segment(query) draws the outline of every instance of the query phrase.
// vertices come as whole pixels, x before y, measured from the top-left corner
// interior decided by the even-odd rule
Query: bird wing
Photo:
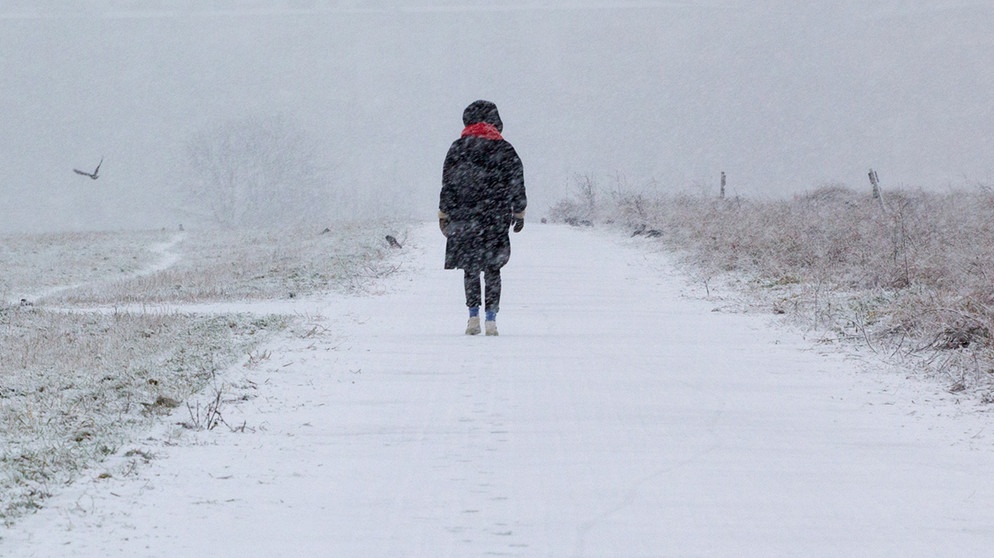
[[[86,176],[90,176],[90,173],[83,171],[74,168],[73,171],[78,174],[81,175]]]
[[[104,159],[102,156],[101,159],[91,176],[95,177],[98,173]]]

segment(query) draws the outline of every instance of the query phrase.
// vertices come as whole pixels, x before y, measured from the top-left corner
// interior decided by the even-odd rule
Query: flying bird
[[[86,176],[94,180],[98,179],[98,175],[101,164],[102,166],[103,156],[95,169],[92,173],[87,172],[77,169],[73,169],[74,172],[80,175]]]

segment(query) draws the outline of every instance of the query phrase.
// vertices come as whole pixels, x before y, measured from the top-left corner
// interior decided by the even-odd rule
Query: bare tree
[[[189,140],[187,147],[193,178],[188,186],[188,193],[192,201],[222,226],[280,226],[325,218],[329,206],[327,182],[318,164],[316,143],[306,135],[295,121],[285,116],[263,118],[252,117],[227,121],[201,129]]]

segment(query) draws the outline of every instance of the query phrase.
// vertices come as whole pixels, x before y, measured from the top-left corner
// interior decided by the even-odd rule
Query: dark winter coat
[[[477,101],[465,109],[463,120],[466,126],[461,137],[452,144],[444,161],[442,186],[439,205],[440,216],[447,224],[445,231],[447,238],[445,260],[445,269],[459,268],[474,271],[503,267],[508,261],[510,256],[510,241],[508,232],[515,214],[522,215],[527,205],[521,161],[513,147],[501,137],[502,124],[495,105],[486,101]]]

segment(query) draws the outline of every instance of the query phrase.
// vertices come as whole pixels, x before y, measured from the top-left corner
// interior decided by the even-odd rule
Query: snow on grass
[[[0,358],[3,364],[0,388],[0,420],[2,441],[0,455],[0,517],[8,518],[38,506],[37,502],[91,463],[117,451],[133,428],[143,425],[160,410],[170,410],[191,394],[203,388],[218,370],[222,370],[263,337],[255,334],[284,328],[286,318],[278,316],[257,317],[248,315],[206,316],[176,314],[82,313],[76,314],[15,307],[3,310]]]
[[[109,284],[94,282],[58,293],[47,300],[55,304],[104,305],[138,303],[194,303],[243,299],[288,299],[328,289],[360,292],[373,279],[391,271],[391,266],[382,262],[387,247],[383,239],[384,224],[368,225],[350,224],[334,230],[227,230],[191,231],[172,249],[181,255],[175,265],[118,280]]]
[[[54,233],[31,235],[8,235],[0,239],[0,269],[5,270],[0,277],[0,293],[3,299],[16,303],[25,300],[30,302],[69,287],[88,282],[114,280],[136,272],[152,264],[160,256],[154,251],[148,249],[150,244],[166,242],[172,233],[165,231],[143,231],[139,232],[94,232]]]
[[[946,382],[950,390],[970,391],[983,401],[994,402],[994,260],[994,223],[988,218],[994,206],[994,194],[988,187],[944,192],[886,191],[882,200],[833,184],[790,199],[721,199],[703,194],[647,196],[621,186],[608,193],[587,177],[580,179],[575,197],[561,201],[553,210],[552,219],[577,223],[610,222],[632,234],[681,252],[689,273],[709,292],[722,285],[741,295],[745,304],[786,315],[828,342],[849,341],[904,367],[914,367]]]
[[[156,311],[106,309],[137,303],[227,302],[251,298],[287,298],[332,289],[354,291],[365,289],[370,279],[390,272],[382,224],[344,227],[335,231],[192,231],[179,236],[173,231],[20,236],[4,238],[5,291],[12,303],[0,307],[0,521],[9,522],[40,505],[41,501],[82,471],[122,448],[139,428],[148,427],[158,414],[171,412],[198,393],[213,385],[213,402],[190,404],[185,428],[212,428],[224,420],[218,408],[226,385],[216,375],[247,355],[249,362],[266,358],[252,350],[270,334],[287,328],[296,317],[280,313],[251,314],[171,309],[159,305]],[[126,457],[133,461],[148,460],[140,451]],[[19,293],[40,293],[29,298]]]

